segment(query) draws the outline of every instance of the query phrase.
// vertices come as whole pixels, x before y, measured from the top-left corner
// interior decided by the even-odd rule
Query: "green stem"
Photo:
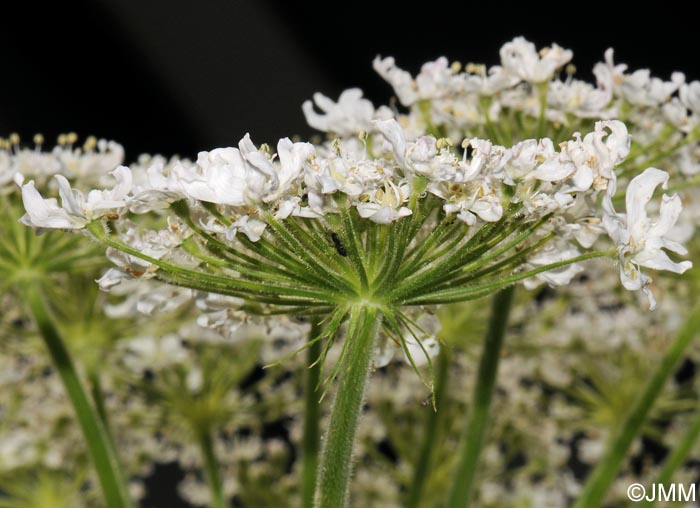
[[[497,130],[495,127],[490,115],[489,111],[492,101],[491,97],[480,97],[480,107],[482,112],[484,116],[485,122],[486,132],[489,138],[493,140],[497,143],[501,143],[501,140]]]
[[[318,468],[318,455],[320,447],[320,405],[317,391],[321,375],[322,363],[317,361],[321,355],[323,346],[321,341],[315,340],[322,331],[319,320],[314,320],[310,335],[310,344],[307,350],[307,362],[309,366],[306,373],[305,386],[305,403],[304,424],[302,444],[302,508],[312,508]]]
[[[315,506],[319,508],[343,508],[347,506],[353,446],[361,412],[364,394],[369,375],[375,340],[381,324],[381,316],[374,306],[358,304],[351,308],[347,335],[345,340],[351,342],[336,395],[326,438],[316,495],[317,502]]]
[[[29,282],[24,289],[25,299],[39,328],[42,337],[51,357],[54,367],[60,376],[67,394],[73,406],[102,489],[107,508],[132,508],[132,503],[128,494],[127,486],[118,462],[116,452],[98,413],[91,403],[87,392],[82,384],[65,344],[52,320],[38,284]]]
[[[538,84],[538,88],[540,101],[540,111],[538,120],[537,133],[536,139],[540,139],[544,136],[545,132],[546,118],[546,112],[548,91],[549,83],[546,82]]]
[[[700,434],[700,410],[696,410],[696,413],[689,427],[679,443],[665,460],[661,470],[658,474],[655,483],[658,485],[669,485],[676,470],[681,467],[694,447]],[[647,502],[641,508],[650,508],[656,504]]]
[[[105,405],[99,373],[93,371],[88,374],[88,379],[90,386],[90,390],[93,402],[96,410],[107,434],[112,440],[111,432]]]
[[[437,408],[431,408],[425,423],[425,435],[408,493],[406,508],[418,508],[421,504],[421,497],[428,478],[431,463],[436,444],[441,416],[445,413],[444,406],[446,397],[449,360],[449,354],[447,348],[443,346],[440,351],[436,367],[436,387],[433,395]]]
[[[225,508],[226,503],[221,476],[219,463],[215,454],[212,436],[210,430],[204,430],[199,432],[197,437],[204,466],[206,478],[210,489],[212,508]]]
[[[574,508],[587,508],[595,506],[600,506],[610,486],[615,479],[630,447],[640,433],[650,411],[668,379],[675,371],[685,351],[696,335],[700,326],[700,308],[696,308],[674,341],[664,355],[653,375],[631,408],[619,430],[609,444],[605,454],[588,478]]]
[[[477,381],[474,390],[471,412],[463,431],[461,448],[459,454],[460,458],[450,491],[448,504],[448,508],[466,508],[470,505],[479,458],[483,446],[485,434],[488,423],[490,409],[505,332],[513,298],[514,288],[510,287],[496,294],[493,301],[490,321],[479,366]]]

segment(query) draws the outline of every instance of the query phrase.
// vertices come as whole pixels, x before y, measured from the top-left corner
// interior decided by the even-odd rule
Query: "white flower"
[[[225,330],[227,334],[231,334],[239,330],[246,322],[250,316],[240,310],[243,300],[233,297],[208,293],[202,293],[196,300],[196,306],[202,313],[197,318],[197,323],[199,327]]]
[[[624,73],[627,68],[627,64],[614,64],[614,49],[608,48],[604,53],[605,62],[598,62],[594,67],[593,72],[597,80],[598,86],[606,91],[613,92],[619,96]]]
[[[525,140],[515,145],[511,151],[511,155],[505,168],[506,177],[505,182],[512,185],[517,181],[525,179],[536,179],[544,181],[551,181],[562,180],[572,174],[575,168],[570,162],[558,158],[551,139],[545,138],[539,141],[534,139]]]
[[[374,124],[389,143],[396,160],[403,169],[437,180],[445,180],[453,178],[459,165],[459,161],[455,155],[446,149],[437,150],[437,140],[432,136],[422,136],[411,142],[407,142],[404,131],[395,119],[375,121]]]
[[[441,98],[454,92],[460,80],[454,78],[454,71],[449,65],[447,58],[441,57],[434,61],[425,63],[421,68],[420,73],[416,76],[415,81],[420,99],[434,99]]]
[[[278,141],[277,150],[277,155],[279,159],[279,169],[276,170],[276,175],[277,183],[269,188],[263,197],[263,201],[268,203],[276,200],[293,190],[292,188],[296,182],[300,179],[306,160],[311,157],[315,149],[310,143],[301,142],[293,143],[288,138],[284,138]]]
[[[160,259],[172,253],[190,234],[190,230],[182,223],[169,217],[167,221],[169,227],[159,230],[149,230],[141,232],[137,224],[129,220],[120,221],[123,230],[122,239],[133,248],[145,255],[155,259]],[[148,279],[154,276],[157,267],[145,260],[110,247],[107,251],[107,257],[120,269],[109,269],[97,282],[102,290],[107,291],[127,280],[136,277],[142,280]],[[175,257],[182,265],[192,262]]]
[[[402,104],[407,106],[412,104],[419,99],[413,78],[411,74],[395,65],[395,59],[391,57],[382,58],[378,55],[373,62],[374,70],[386,81],[392,86],[397,97]]]
[[[247,133],[239,144],[239,148],[222,148],[200,153],[195,167],[178,166],[173,169],[178,184],[186,194],[197,200],[235,206],[254,205],[263,202],[271,202],[288,192],[295,182],[301,175],[304,163],[314,150],[313,145],[306,143],[293,143],[287,138],[281,139],[278,143],[279,168],[262,150],[257,149]]]
[[[101,139],[97,141],[92,138],[86,144],[84,149],[73,148],[69,146],[56,146],[51,155],[61,162],[63,172],[70,177],[91,180],[99,182],[124,161],[124,148],[118,142]]]
[[[572,176],[572,184],[569,190],[573,192],[588,190],[592,186],[597,190],[605,190],[615,178],[614,168],[624,160],[629,153],[631,139],[624,123],[616,120],[596,122],[594,132],[588,133],[582,140],[579,133],[574,134],[575,139],[562,144],[562,150],[576,167],[576,171]]]
[[[239,231],[243,233],[253,242],[259,241],[266,227],[266,223],[260,220],[250,217],[246,215],[234,222],[228,229],[225,236],[229,241],[232,240]]]
[[[391,147],[396,160],[401,167],[406,168],[407,164],[405,156],[407,148],[407,143],[405,135],[399,123],[394,119],[388,119],[386,120],[376,120],[373,123],[376,128],[384,137],[388,142]]]
[[[113,303],[106,303],[104,309],[106,315],[112,318],[134,318],[141,314],[150,316],[156,313],[166,313],[175,311],[190,304],[192,297],[192,290],[173,286],[153,280],[145,281],[141,278],[127,278],[125,273],[111,267],[98,282],[109,283],[111,276],[116,279],[116,284],[100,284],[101,290],[107,290],[119,298]]]
[[[99,286],[102,291],[107,291],[127,280],[131,279],[131,276],[125,272],[119,269],[115,268],[109,268],[100,278],[96,280]]]
[[[688,84],[684,84],[680,87],[679,96],[682,103],[696,115],[700,115],[700,81],[694,81]]]
[[[378,161],[368,159],[358,160],[341,156],[336,157],[317,159],[310,169],[315,173],[306,173],[305,180],[307,184],[321,194],[331,194],[338,190],[343,193],[353,198],[359,198],[361,194],[373,191],[382,186],[388,180],[394,180],[393,165],[380,165]]]
[[[261,186],[265,177],[259,173],[249,170],[238,149],[229,147],[215,149],[210,152],[199,152],[197,162],[195,167],[176,166],[173,170],[184,191],[188,196],[201,201],[238,206],[245,205],[248,201],[246,191],[249,185]]]
[[[585,248],[589,248],[593,246],[601,234],[606,233],[599,218],[595,217],[585,217],[572,223],[564,224],[563,231],[572,235],[581,246]],[[578,198],[572,206],[576,206],[576,203],[581,202],[582,198]]]
[[[397,185],[392,182],[387,182],[384,186],[369,194],[369,201],[360,201],[355,204],[359,215],[363,218],[367,218],[374,222],[381,224],[387,224],[412,214],[411,210],[407,207],[401,205],[408,200],[410,193],[410,188],[407,184]]]
[[[630,74],[624,75],[621,86],[621,91],[624,98],[632,104],[643,106],[658,106],[669,100],[670,96],[678,89],[685,79],[683,73],[673,73],[670,82],[666,82],[656,77],[652,77],[648,69],[641,69]]]
[[[164,160],[157,159],[146,167],[135,165],[131,168],[134,182],[129,203],[129,210],[138,214],[167,208],[173,202],[184,196],[181,183],[177,181],[175,175],[192,171],[193,165],[188,161],[177,161],[171,174],[166,177]]]
[[[481,65],[469,64],[466,68],[467,72],[461,75],[463,82],[462,88],[465,92],[474,93],[484,96],[491,96],[503,90],[514,86],[520,81],[519,77],[506,71],[502,66],[493,66],[489,68],[487,73],[485,66]]]
[[[446,181],[464,183],[473,179],[487,164],[491,170],[499,166],[504,156],[504,149],[500,147],[494,147],[490,142],[476,139],[471,140],[469,144],[473,147],[472,159],[466,160],[466,149],[461,161],[449,148],[446,144],[439,149],[437,140],[432,136],[422,136],[413,141],[407,141],[404,131],[395,119],[374,121],[374,125],[388,142],[395,159],[401,168],[412,173],[428,177],[433,182],[442,182]]]
[[[535,45],[520,36],[505,44],[500,50],[501,62],[504,69],[525,81],[532,83],[542,83],[551,79],[555,71],[571,60],[573,53],[555,44],[548,48],[543,48],[538,55]]]
[[[533,289],[543,282],[553,287],[567,285],[579,273],[583,271],[583,267],[576,263],[572,263],[556,269],[543,272],[523,281],[524,286],[528,289]],[[554,263],[564,261],[577,257],[580,253],[575,247],[548,244],[544,249],[528,259],[527,264],[532,268],[542,267]]]
[[[125,207],[132,184],[131,171],[127,168],[121,165],[111,173],[117,181],[111,190],[91,190],[86,197],[80,191],[72,189],[66,178],[62,175],[56,175],[61,201],[60,208],[55,198],[44,199],[36,189],[33,181],[21,186],[24,205],[27,213],[19,220],[24,224],[33,227],[51,229],[81,229],[93,220]]]
[[[16,149],[11,151],[4,149],[0,150],[0,187],[11,182],[17,173],[37,178],[44,182],[44,177],[55,175],[61,170],[61,165],[59,160],[52,154],[26,148],[24,149]]]
[[[622,64],[613,64],[613,49],[608,49],[605,53],[605,63],[597,63],[593,71],[603,89],[612,89],[616,95],[622,97],[629,102],[636,105],[656,107],[669,100],[670,96],[685,82],[684,74],[677,72],[673,73],[670,82],[666,82],[656,77],[652,77],[648,69],[641,69],[629,74],[625,74],[628,65]]]
[[[679,218],[682,207],[680,197],[674,193],[673,197],[663,194],[658,216],[655,220],[647,216],[646,208],[657,186],[667,187],[669,176],[667,172],[654,168],[648,168],[641,174],[632,179],[627,188],[626,195],[626,214],[615,214],[610,195],[605,196],[605,212],[603,224],[612,240],[616,244],[620,265],[620,275],[623,286],[629,290],[641,290],[648,296],[651,308],[655,308],[655,300],[648,286],[651,281],[649,277],[641,273],[640,267],[683,273],[692,267],[691,261],[675,262],[671,260],[665,250],[684,255],[688,252],[682,245],[668,238],[669,233]]]
[[[504,169],[510,161],[512,156],[512,150],[498,145],[494,145],[491,141],[474,138],[469,141],[468,147],[471,147],[471,159],[467,160],[467,149],[463,154],[463,159],[459,165],[459,170],[455,176],[455,182],[463,183],[471,180],[481,173],[487,173],[498,179],[504,179]]]
[[[337,103],[320,93],[313,94],[313,102],[309,100],[303,103],[302,108],[308,124],[315,129],[325,132],[332,132],[340,136],[350,136],[364,130],[369,131],[372,127],[371,122],[375,112],[373,105],[370,101],[362,97],[363,93],[358,87],[342,91]],[[317,113],[314,108],[314,102],[317,107],[323,114]]]
[[[477,217],[486,222],[496,222],[503,216],[503,209],[501,200],[496,187],[486,178],[478,182],[470,182],[463,184],[445,184],[431,188],[431,192],[445,200],[443,208],[446,214],[457,213],[457,218],[471,226],[476,224]]]
[[[691,145],[686,145],[678,150],[676,158],[676,162],[679,169],[684,175],[691,176],[700,173],[700,143],[696,143]]]
[[[404,339],[407,351],[404,351],[404,357],[409,364],[412,361],[415,366],[420,367],[427,365],[430,359],[436,357],[440,349],[440,345],[436,337],[441,328],[441,324],[439,319],[433,314],[425,313],[420,315],[416,321],[419,330],[404,333]],[[410,360],[407,356],[410,355]]]
[[[665,119],[673,126],[681,132],[688,133],[697,123],[697,119],[691,114],[689,114],[687,107],[678,97],[674,97],[669,101],[662,105],[662,113]]]
[[[557,80],[550,83],[547,98],[548,105],[559,111],[572,114],[579,118],[611,118],[615,113],[614,108],[606,109],[612,99],[612,88],[597,88],[583,81],[571,79],[564,82]]]
[[[457,76],[445,57],[441,57],[434,61],[425,63],[414,80],[408,72],[396,66],[393,57],[382,58],[378,56],[373,63],[375,71],[392,86],[397,97],[404,106],[409,106],[423,99],[440,99],[458,92],[464,85],[464,79]]]

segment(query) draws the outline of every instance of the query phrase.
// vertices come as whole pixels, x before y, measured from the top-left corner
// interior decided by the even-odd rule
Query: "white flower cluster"
[[[687,83],[679,72],[668,83],[643,70],[627,73],[627,66],[614,63],[611,50],[594,69],[595,86],[569,76],[562,82],[556,74],[572,59],[572,52],[556,45],[540,50],[521,37],[502,46],[500,66],[452,65],[444,58],[425,64],[416,78],[397,67],[393,58],[376,58],[375,69],[392,85],[401,103],[411,109],[406,115],[385,107],[377,109],[356,89],[344,91],[337,103],[319,93],[313,97],[319,113],[309,100],[302,107],[311,126],[337,134],[342,137],[320,145],[281,139],[274,154],[268,145],[255,146],[247,134],[237,146],[199,153],[196,161],[151,159],[129,167],[119,166],[110,173],[115,181],[110,189],[84,192],[72,188],[64,175],[56,174],[60,200],[42,197],[31,180],[27,184],[18,176],[27,213],[21,221],[38,229],[82,229],[96,219],[118,220],[129,213],[161,212],[177,201],[187,201],[205,231],[232,243],[240,233],[253,243],[261,240],[271,222],[293,217],[323,221],[351,206],[360,217],[382,226],[397,223],[415,214],[419,202],[474,228],[506,219],[516,211],[523,224],[548,217],[546,228],[558,238],[530,256],[525,266],[536,268],[566,261],[597,245],[600,234],[607,232],[617,250],[624,287],[645,290],[653,306],[653,295],[646,289],[651,279],[640,272],[639,267],[683,273],[692,263],[674,263],[665,250],[684,255],[684,248],[669,236],[679,218],[681,206],[678,196],[663,196],[659,219],[650,219],[644,210],[656,187],[670,178],[662,169],[645,169],[644,144],[673,146],[664,159],[677,159],[682,173],[694,175],[700,135],[698,105],[700,82]],[[134,222],[118,221],[125,242],[157,259],[170,254],[191,234],[183,224],[173,222],[164,230],[143,236]],[[568,283],[581,269],[575,265],[528,278],[526,285]],[[111,257],[128,273],[148,273],[150,263],[113,252]],[[102,164],[114,163],[123,153],[112,144],[97,143]],[[103,281],[104,288],[116,284],[121,277],[112,271]],[[627,214],[617,212],[613,203],[626,195]],[[11,167],[30,156],[27,150],[16,150]],[[51,153],[53,162],[73,151],[63,149]],[[82,156],[94,162],[95,154],[88,150]],[[577,127],[588,130],[586,135],[570,130]],[[220,216],[208,213],[214,204]],[[452,139],[463,140],[458,147]]]
[[[411,141],[395,119],[374,122],[386,141],[386,157],[372,157],[343,150],[314,149],[313,145],[280,140],[277,156],[270,156],[265,148],[257,149],[246,135],[237,148],[228,148],[200,153],[197,163],[176,162],[166,175],[162,164],[130,169],[122,165],[113,171],[116,183],[110,190],[91,190],[87,195],[72,189],[63,175],[57,175],[61,200],[43,199],[31,181],[21,187],[27,213],[22,220],[26,225],[47,229],[81,229],[97,218],[118,219],[129,211],[137,213],[163,209],[170,203],[184,198],[193,203],[213,203],[225,207],[224,214],[232,219],[229,227],[212,217],[202,222],[204,228],[232,242],[239,231],[255,243],[263,236],[269,215],[279,220],[294,216],[318,220],[337,213],[347,200],[361,217],[379,224],[390,224],[414,213],[409,205],[420,184],[447,216],[452,214],[469,226],[499,221],[509,206],[518,205],[524,221],[533,221],[550,214],[560,217],[556,227],[565,242],[559,248],[538,254],[531,262],[537,266],[567,259],[561,253],[575,257],[580,251],[567,240],[575,237],[583,247],[590,247],[599,231],[589,225],[599,223],[601,218],[593,196],[614,186],[615,170],[629,152],[629,136],[622,122],[606,121],[597,123],[593,132],[561,144],[557,151],[551,139],[525,140],[508,149],[478,138],[467,141],[461,157],[444,141],[426,135]],[[158,259],[179,245],[187,236],[186,227],[173,223],[165,230],[141,235],[135,223],[121,221],[124,239],[135,249]],[[115,253],[110,257],[130,274],[147,272],[148,263]],[[549,283],[566,284],[577,271],[567,270],[564,277],[545,278]],[[120,279],[114,272],[102,281],[106,288]]]
[[[622,118],[643,109],[647,120],[654,116],[663,116],[677,127],[688,132],[698,125],[700,82],[686,83],[685,76],[679,72],[674,73],[669,82],[652,76],[648,69],[627,73],[627,65],[614,63],[612,48],[605,53],[605,60],[594,67],[595,85],[573,78],[574,66],[565,67],[568,75],[563,81],[557,73],[571,61],[573,53],[555,44],[537,51],[533,43],[519,37],[501,47],[501,64],[489,68],[480,64],[467,64],[463,72],[460,63],[449,64],[444,57],[425,64],[416,77],[397,67],[393,58],[377,58],[374,63],[375,69],[393,88],[400,102],[405,106],[429,107],[429,115],[415,115],[411,124],[420,130],[426,128],[426,118],[434,125],[443,124],[449,132],[487,124],[509,116],[511,110],[544,116],[550,122],[570,124],[582,119],[597,119]],[[368,116],[365,110],[361,118],[348,115],[351,98],[357,104],[365,100],[354,94],[343,98],[343,116],[330,107],[327,97],[323,99],[323,108],[328,114],[325,122],[313,122],[323,130],[341,134],[357,126],[369,130],[369,124],[360,120]],[[489,106],[483,109],[484,99]]]
[[[74,132],[59,136],[57,145],[50,151],[43,151],[44,137],[38,134],[34,136],[34,147],[21,146],[19,134],[12,134],[6,139],[0,139],[0,194],[6,194],[13,189],[12,182],[22,178],[15,175],[29,175],[43,184],[49,178],[59,174],[70,180],[78,179],[86,185],[106,185],[105,177],[116,167],[124,162],[124,150],[121,145],[113,141],[88,137],[82,146],[77,146],[78,137]]]

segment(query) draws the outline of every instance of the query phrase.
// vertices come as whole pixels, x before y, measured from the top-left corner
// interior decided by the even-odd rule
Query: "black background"
[[[323,2],[202,0],[81,0],[40,4],[22,1],[3,6],[0,16],[0,42],[3,57],[0,84],[0,135],[16,131],[26,138],[37,131],[52,139],[62,131],[115,139],[125,145],[129,160],[143,152],[195,156],[198,150],[233,145],[249,130],[255,142],[273,142],[284,135],[309,135],[299,106],[317,90],[336,98],[341,89],[359,85],[375,103],[386,102],[391,90],[372,70],[371,61],[378,54],[396,56],[399,65],[415,72],[422,62],[443,55],[462,62],[498,63],[498,47],[516,35],[524,34],[540,46],[554,42],[574,50],[579,75],[589,77],[591,68],[608,46],[616,47],[616,59],[636,68],[649,67],[657,75],[668,78],[673,70],[684,70],[690,78],[700,79],[699,33],[692,14],[670,2],[659,2],[635,21],[620,2],[503,3],[486,0],[476,3],[421,2],[415,7],[389,7],[377,2]]]
[[[335,98],[345,87],[360,86],[377,105],[387,101],[392,91],[372,70],[371,61],[378,54],[395,56],[399,65],[415,73],[424,61],[443,55],[462,62],[498,63],[498,47],[517,35],[524,35],[541,46],[555,42],[574,51],[574,61],[582,77],[589,78],[593,64],[602,59],[606,47],[616,47],[616,61],[629,63],[632,69],[647,67],[666,80],[674,70],[685,71],[689,79],[700,79],[700,49],[697,19],[679,3],[655,2],[653,8],[631,16],[635,7],[613,2],[508,3],[485,0],[478,3],[461,2],[456,6],[440,1],[387,7],[377,2],[329,2],[185,0],[84,0],[39,4],[22,1],[3,6],[0,15],[0,45],[3,54],[0,83],[0,135],[18,132],[26,138],[39,131],[49,138],[68,131],[114,139],[124,144],[130,161],[143,152],[194,157],[199,150],[235,145],[245,132],[250,132],[255,142],[274,142],[278,137],[310,134],[299,106],[317,90]],[[156,481],[159,494],[150,496],[144,505],[153,508],[177,508],[175,494],[176,468],[162,468]]]

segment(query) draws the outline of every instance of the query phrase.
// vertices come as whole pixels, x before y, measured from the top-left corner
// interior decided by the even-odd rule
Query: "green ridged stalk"
[[[347,335],[345,339],[348,343],[347,357],[344,362],[333,407],[328,431],[326,437],[316,492],[316,508],[346,508],[352,465],[352,455],[355,437],[361,413],[365,390],[371,369],[371,364],[375,341],[381,324],[381,316],[375,307],[369,304],[357,304],[351,307]]]
[[[97,474],[107,508],[133,508],[125,479],[121,470],[113,444],[97,410],[91,402],[89,396],[78,375],[77,371],[63,340],[54,323],[43,297],[41,287],[36,282],[28,282],[24,287],[24,296],[38,327],[51,358],[54,367],[58,373],[73,407],[84,437],[87,448]]]
[[[307,350],[307,360],[310,367],[306,370],[305,387],[305,407],[301,457],[302,465],[302,508],[313,508],[314,494],[316,484],[318,465],[318,456],[320,448],[320,407],[318,386],[320,381],[322,364],[318,360],[322,352],[322,342],[316,339],[321,332],[318,322],[314,322],[309,338],[311,342]]]
[[[458,466],[454,477],[449,495],[448,508],[467,508],[471,501],[480,454],[483,447],[484,439],[488,423],[491,403],[496,381],[498,366],[514,292],[514,287],[512,286],[494,295],[490,321],[479,366],[478,375],[474,391],[471,411],[462,435]]]
[[[204,464],[205,474],[209,488],[212,500],[212,504],[211,508],[226,508],[226,501],[224,493],[220,470],[220,466],[215,453],[211,431],[201,431],[198,436],[198,443]]]

